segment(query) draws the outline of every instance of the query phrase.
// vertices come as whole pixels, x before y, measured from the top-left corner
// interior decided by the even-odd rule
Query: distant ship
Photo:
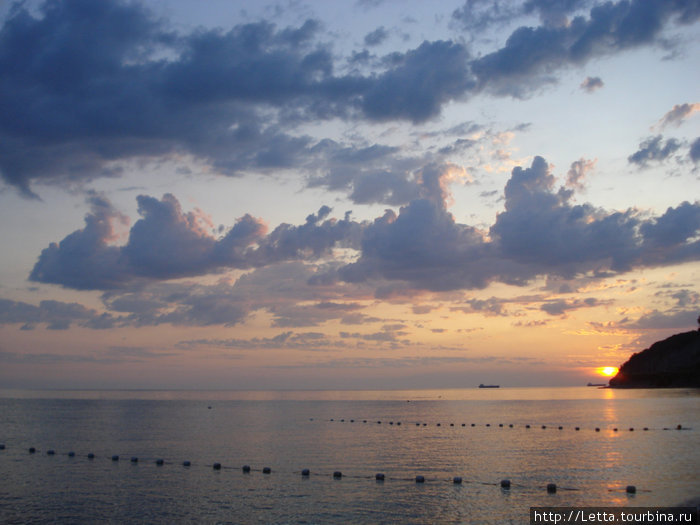
[[[604,383],[594,383],[590,382],[586,385],[589,387],[607,387],[608,385]]]
[[[488,385],[481,383],[478,388],[500,388],[500,385]]]

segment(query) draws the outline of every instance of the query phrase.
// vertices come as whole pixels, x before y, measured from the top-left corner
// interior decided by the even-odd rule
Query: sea
[[[179,523],[292,524],[335,523],[478,524],[529,523],[530,506],[641,507],[697,505],[700,500],[700,389],[626,390],[574,387],[377,391],[0,391],[0,523]]]

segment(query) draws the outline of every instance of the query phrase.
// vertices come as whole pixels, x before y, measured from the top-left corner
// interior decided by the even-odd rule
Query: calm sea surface
[[[0,391],[0,519],[1,523],[528,523],[529,506],[672,506],[699,499],[700,487],[700,390],[640,390],[620,391],[584,387],[424,391],[290,392],[77,391]],[[546,493],[547,483],[556,483],[557,493]],[[500,488],[502,479],[510,479],[511,489]],[[627,485],[636,485],[636,494],[627,494]],[[376,472],[385,474],[384,482],[375,481]],[[308,478],[301,475],[302,468],[311,470]],[[414,481],[419,474],[425,477],[424,484]],[[462,484],[452,483],[455,476],[462,477]]]

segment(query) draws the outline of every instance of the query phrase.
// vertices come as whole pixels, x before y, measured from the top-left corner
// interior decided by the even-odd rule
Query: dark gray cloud
[[[662,162],[667,159],[681,147],[681,143],[676,139],[672,138],[668,139],[663,143],[663,135],[657,135],[648,138],[641,143],[638,150],[633,154],[628,157],[628,162],[635,164],[641,167],[647,166],[652,161]]]
[[[382,43],[388,38],[389,34],[387,30],[382,26],[381,26],[367,34],[364,38],[364,42],[366,46],[376,46]]]
[[[593,57],[607,55],[642,45],[655,43],[663,27],[672,19],[680,23],[694,23],[700,15],[700,9],[696,2],[670,2],[663,0],[633,0],[631,1],[609,2],[592,7],[588,17],[577,16],[564,25],[521,26],[510,35],[504,47],[473,61],[472,69],[478,80],[479,87],[501,95],[526,96],[534,89],[553,80],[552,73],[559,68],[569,65],[582,65]],[[537,6],[547,12],[560,2],[529,2],[532,7]],[[581,2],[570,2],[572,8]]]
[[[126,245],[116,246],[109,243],[113,238],[113,221],[120,216],[102,197],[90,196],[92,210],[85,218],[85,227],[70,234],[58,243],[53,243],[43,250],[30,274],[30,281],[57,284],[70,288],[107,290],[127,287],[152,280],[161,280],[206,274],[222,268],[245,269],[264,266],[287,260],[314,260],[325,254],[336,245],[351,247],[359,242],[360,225],[347,216],[341,220],[328,218],[331,209],[325,206],[316,214],[309,215],[304,225],[297,226],[281,224],[268,234],[263,223],[249,215],[242,216],[222,237],[216,238],[208,231],[203,217],[195,212],[184,212],[174,196],[167,194],[160,200],[147,196],[138,196],[138,210],[141,217],[132,227]]]
[[[605,275],[609,272],[623,272],[639,267],[659,266],[700,259],[700,242],[696,239],[700,228],[700,202],[682,204],[657,217],[643,217],[634,209],[621,212],[608,212],[587,204],[577,205],[569,203],[574,191],[564,188],[555,189],[555,178],[545,160],[537,156],[529,168],[515,167],[505,189],[505,211],[499,213],[487,236],[467,225],[457,223],[440,200],[418,199],[401,208],[398,214],[390,211],[365,228],[359,260],[340,269],[339,276],[350,283],[374,280],[404,281],[415,289],[448,290],[482,288],[495,281],[522,285],[539,275],[561,276],[567,278],[589,273]]]
[[[121,174],[123,160],[161,158],[180,153],[190,154],[222,174],[234,176],[250,168],[263,172],[285,168],[316,170],[322,162],[330,172],[335,167],[315,138],[296,132],[300,123],[329,119],[406,120],[416,123],[437,117],[446,103],[464,99],[485,88],[494,93],[524,96],[543,82],[551,81],[556,68],[580,64],[593,57],[655,42],[663,27],[674,21],[690,24],[699,18],[696,2],[648,0],[609,2],[592,8],[588,16],[575,16],[567,26],[552,21],[582,9],[586,2],[529,1],[515,7],[505,3],[501,15],[483,2],[466,2],[464,9],[485,9],[484,23],[518,14],[537,13],[544,25],[515,29],[503,48],[474,59],[464,44],[451,41],[425,41],[416,48],[390,54],[370,63],[367,74],[339,73],[329,44],[322,43],[319,23],[311,19],[295,27],[280,28],[266,22],[237,25],[229,30],[203,29],[178,34],[139,3],[105,0],[97,3],[84,0],[65,0],[43,3],[35,14],[20,4],[11,9],[0,31],[0,173],[4,181],[30,196],[34,182],[77,182]],[[357,199],[370,199],[361,192]]]
[[[691,159],[694,163],[696,163],[700,161],[700,137],[699,137],[695,139],[691,145],[689,154]]]
[[[52,300],[43,300],[37,305],[24,302],[0,298],[0,324],[22,324],[22,330],[30,330],[40,324],[51,330],[66,330],[74,323],[87,328],[100,329],[113,328],[116,320],[111,314],[101,313],[77,303],[69,303]]]
[[[586,79],[581,83],[580,87],[589,94],[603,87],[604,85],[603,81],[598,77],[586,77]]]

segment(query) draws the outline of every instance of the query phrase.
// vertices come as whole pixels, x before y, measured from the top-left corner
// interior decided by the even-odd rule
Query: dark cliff
[[[700,331],[693,331],[674,335],[664,340],[655,343],[646,350],[632,355],[621,367],[617,375],[610,380],[609,385],[614,388],[674,388],[689,387],[700,388]]]

